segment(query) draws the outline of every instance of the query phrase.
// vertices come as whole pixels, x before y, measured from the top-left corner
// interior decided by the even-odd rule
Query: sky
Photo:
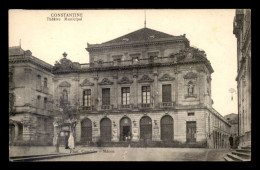
[[[233,22],[235,14],[235,9],[205,9],[201,10],[191,9],[145,9],[141,10],[9,10],[9,47],[21,45],[22,49],[31,51],[32,55],[52,65],[57,61],[61,59],[64,52],[68,54],[67,58],[74,62],[85,63],[89,63],[89,56],[86,50],[87,43],[93,44],[105,42],[126,34],[135,31],[144,27],[145,13],[146,10],[146,27],[162,32],[177,36],[185,34],[190,41],[190,45],[204,50],[214,70],[212,77],[212,98],[214,102],[213,106],[220,114],[224,116],[231,113],[237,113],[237,94],[233,92],[233,101],[231,98],[230,87],[236,90],[237,85],[235,80],[237,73],[237,69],[236,50],[237,48],[235,35],[233,33]],[[60,21],[50,21],[48,18],[59,13],[82,13],[82,21],[64,21],[62,17]]]

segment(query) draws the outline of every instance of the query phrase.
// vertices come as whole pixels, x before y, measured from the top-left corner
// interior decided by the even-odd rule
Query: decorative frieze
[[[119,82],[118,80],[118,84],[132,84],[133,82],[131,79],[130,81],[128,77],[123,77]]]
[[[114,83],[107,78],[105,78],[99,83],[97,84],[102,85],[112,85]]]
[[[154,81],[154,80],[149,77],[148,75],[144,75],[139,81],[138,79],[138,83],[150,83]]]
[[[81,87],[86,86],[93,86],[95,84],[91,82],[87,79],[85,79],[80,85]]]
[[[70,87],[72,85],[66,81],[62,82],[59,86],[60,87]]]
[[[171,81],[175,80],[175,78],[170,76],[169,74],[164,74],[160,79],[159,77],[159,81]]]
[[[188,72],[187,74],[182,77],[185,79],[192,79],[197,78],[197,74],[193,72]]]

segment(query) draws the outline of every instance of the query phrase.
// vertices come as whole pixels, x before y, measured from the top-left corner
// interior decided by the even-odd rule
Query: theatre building
[[[83,64],[70,61],[74,58],[64,53],[62,58],[53,66],[31,56],[23,56],[29,58],[22,63],[29,62],[16,76],[30,74],[30,81],[36,82],[33,84],[21,77],[13,80],[23,79],[26,85],[18,85],[11,91],[24,90],[18,97],[25,98],[32,98],[43,103],[46,102],[51,105],[37,110],[36,102],[28,101],[27,107],[36,107],[32,112],[28,113],[32,117],[43,117],[48,122],[46,126],[53,126],[52,122],[56,112],[60,106],[61,100],[67,102],[70,106],[75,108],[78,117],[75,127],[75,136],[76,142],[81,143],[95,142],[99,140],[110,143],[123,141],[140,142],[146,141],[155,142],[166,141],[184,144],[192,144],[212,148],[220,148],[227,147],[231,125],[212,107],[213,101],[211,97],[211,76],[213,69],[204,51],[191,47],[185,35],[175,36],[147,28],[143,28],[110,41],[99,44],[87,44],[86,50],[89,54],[89,63]],[[37,87],[37,81],[40,75],[43,79],[43,89],[46,77],[48,80],[48,93],[39,92],[33,93],[26,93],[27,85],[31,86],[31,91]],[[17,56],[9,56],[10,67],[14,70],[22,69],[16,61]],[[17,96],[14,102],[14,110],[25,108]],[[22,117],[24,113],[9,116],[11,120],[19,121],[18,115]],[[23,135],[29,137],[28,131],[23,131]],[[43,110],[43,114],[39,116],[38,110]],[[28,73],[28,66],[32,70],[32,74]],[[54,129],[46,127],[46,132]],[[52,138],[56,133],[50,132]]]

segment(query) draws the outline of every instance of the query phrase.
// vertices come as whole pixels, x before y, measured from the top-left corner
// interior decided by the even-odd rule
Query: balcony
[[[163,103],[159,103],[160,108],[170,108],[174,107],[175,103],[176,102],[161,102]]]
[[[102,105],[101,108],[101,110],[112,110],[113,109],[113,105]]]
[[[93,106],[81,106],[80,109],[80,111],[92,111],[93,110]]]
[[[123,105],[124,104],[120,105],[120,109],[132,109],[132,104],[127,104]]]
[[[141,109],[147,109],[152,108],[153,104],[151,103],[140,103],[142,104],[138,104],[138,107]]]

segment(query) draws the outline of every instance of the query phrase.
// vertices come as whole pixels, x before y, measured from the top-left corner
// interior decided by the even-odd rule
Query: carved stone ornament
[[[138,83],[149,83],[155,81],[148,76],[149,75],[144,75],[139,81],[138,79]]]
[[[112,85],[114,83],[107,78],[105,78],[98,84],[101,85]]]
[[[165,74],[160,78],[159,77],[159,81],[172,81],[176,78],[169,76],[171,75]]]
[[[197,78],[197,74],[192,72],[188,72],[187,74],[182,77],[185,79],[190,79]]]
[[[91,83],[88,79],[86,79],[80,84],[81,88],[83,86],[93,86],[94,84],[95,83]]]
[[[63,81],[65,82],[60,83],[59,87],[70,87],[72,85],[66,81]]]
[[[131,79],[130,81],[128,77],[123,77],[119,82],[118,80],[118,84],[132,84],[133,82]]]

